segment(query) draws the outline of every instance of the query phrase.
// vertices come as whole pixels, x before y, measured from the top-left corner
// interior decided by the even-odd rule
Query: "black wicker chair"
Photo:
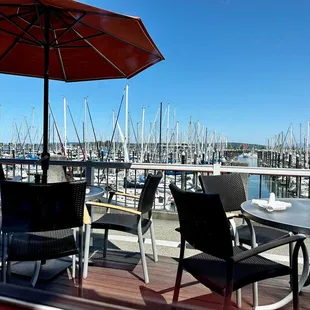
[[[103,253],[103,256],[106,257],[108,234],[108,230],[117,230],[137,235],[138,239],[141,256],[142,265],[145,283],[149,283],[149,279],[145,255],[143,240],[143,235],[150,229],[154,259],[156,263],[158,260],[156,245],[156,241],[153,227],[152,216],[152,209],[155,196],[158,185],[162,177],[162,173],[160,171],[155,175],[149,174],[145,180],[145,184],[140,195],[141,196],[136,196],[124,193],[114,192],[110,192],[109,203],[111,201],[113,195],[122,195],[131,197],[139,200],[137,209],[119,206],[108,203],[94,202],[86,202],[87,205],[93,205],[107,208],[108,212],[91,224],[91,228],[96,229],[105,229]],[[87,261],[89,250],[90,230],[89,227],[86,233],[85,250],[85,261],[83,275],[85,279],[87,276],[88,261]],[[109,209],[124,211],[124,213],[109,213]]]
[[[294,310],[299,309],[298,286],[298,252],[306,237],[302,235],[287,236],[248,250],[241,246],[232,246],[229,222],[227,218],[218,194],[211,194],[188,192],[182,190],[170,183],[170,189],[175,201],[178,213],[180,224],[181,243],[180,256],[176,280],[173,302],[177,302],[180,289],[183,268],[192,275],[200,282],[213,291],[224,296],[224,305],[223,309],[230,309],[232,292],[246,285],[262,280],[279,276],[292,275],[293,300]],[[296,242],[292,260],[292,267],[283,265],[270,260],[258,255],[263,252],[284,245],[293,243]],[[184,259],[185,246],[185,242],[187,242],[196,249],[202,252],[198,254]]]
[[[82,291],[82,253],[83,246],[82,237],[83,217],[86,186],[86,182],[78,182],[70,183],[66,182],[46,184],[40,184],[17,182],[4,181],[1,188],[2,210],[2,242],[3,246],[2,253],[2,276],[3,282],[6,282],[6,276],[10,274],[10,261],[36,261],[34,272],[31,283],[34,287],[39,275],[41,261],[73,255],[79,254],[79,295]],[[78,250],[71,228],[80,227],[79,244]]]
[[[233,174],[213,175],[200,175],[199,180],[204,193],[208,193],[219,194],[225,212],[239,212],[241,204],[247,200],[241,175],[238,173],[231,173]],[[289,233],[278,229],[261,225],[253,225],[255,233],[255,242],[254,246],[263,244],[271,241],[275,239],[284,237]],[[233,239],[241,244],[246,244],[253,247],[253,237],[251,234],[251,228],[245,223],[236,227],[232,234]],[[234,213],[229,217],[236,217],[243,218],[242,213]]]
[[[290,235],[289,233],[281,230],[266,226],[258,225],[254,225],[239,212],[242,203],[247,200],[246,190],[245,190],[243,177],[249,178],[247,174],[231,173],[233,174],[213,175],[200,175],[199,180],[204,193],[208,193],[219,194],[223,207],[228,216],[232,227],[231,232],[232,238],[235,242],[236,245],[245,244],[254,247],[271,241],[280,238]],[[254,307],[258,306],[258,289],[257,284],[253,283],[253,289],[254,293],[253,298],[253,305]],[[243,223],[237,227],[233,218],[243,218]],[[238,305],[241,306],[241,291],[237,292],[238,300]]]

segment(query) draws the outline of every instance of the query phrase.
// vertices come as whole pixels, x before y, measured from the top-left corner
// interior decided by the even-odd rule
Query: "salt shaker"
[[[271,203],[275,202],[275,195],[272,191],[270,194],[269,200],[269,204],[271,204]]]

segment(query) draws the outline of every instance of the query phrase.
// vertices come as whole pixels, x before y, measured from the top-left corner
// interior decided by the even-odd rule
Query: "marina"
[[[98,1],[46,0],[2,0],[0,4],[0,77],[2,87],[0,107],[0,222],[1,226],[0,309],[75,310],[209,309],[214,310],[307,310],[310,303],[310,168],[309,74],[310,48],[308,37],[310,8],[309,2],[282,1],[280,5],[274,2],[221,0],[172,3],[160,0],[155,3],[140,0],[106,1],[104,9]]]

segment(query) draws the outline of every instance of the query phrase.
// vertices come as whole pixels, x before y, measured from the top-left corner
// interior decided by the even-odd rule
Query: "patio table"
[[[91,185],[87,185],[86,192],[85,201],[91,201],[96,200],[102,197],[104,193],[104,189],[98,186]],[[89,214],[88,210],[85,206],[84,211],[84,224],[91,224],[92,218],[92,211],[90,215]]]
[[[310,235],[310,199],[283,198],[278,200],[291,203],[291,206],[285,210],[270,212],[253,203],[249,200],[241,204],[241,211],[244,216],[258,223],[294,233],[301,233],[306,235]],[[299,289],[301,290],[304,286],[309,284],[309,258],[306,246],[303,243],[302,247],[303,257],[303,268],[299,283]],[[278,302],[270,305],[256,307],[256,310],[268,310],[280,308],[292,300],[292,291],[290,294]]]
[[[47,281],[51,279],[68,268],[72,265],[72,259],[68,257],[63,258],[59,258],[46,261],[41,267],[39,276],[38,280],[43,280]],[[12,273],[27,277],[32,277],[34,268],[34,262],[30,261],[28,262],[18,262],[11,265],[11,271]],[[87,185],[86,190],[85,201],[95,200],[101,197],[104,193],[104,189],[100,187],[91,185]],[[86,207],[84,207],[84,218],[83,220],[85,225],[88,226],[91,222],[91,218]]]

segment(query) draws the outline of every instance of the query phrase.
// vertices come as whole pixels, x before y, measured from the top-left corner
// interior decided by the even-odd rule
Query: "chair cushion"
[[[105,229],[109,229],[127,232],[130,233],[138,235],[137,234],[137,226],[139,218],[139,216],[129,214],[113,213],[107,213],[100,218],[94,222],[93,222],[91,226],[92,228]],[[142,233],[144,234],[149,228],[152,222],[148,219],[142,219]]]
[[[288,232],[266,226],[254,225],[254,229],[256,237],[256,241],[258,245],[259,245],[270,242],[271,241],[288,235]],[[250,231],[247,225],[241,225],[237,227],[239,238],[239,239],[240,244],[246,244],[251,246],[251,238]]]
[[[199,281],[212,290],[220,294],[223,294],[226,284],[226,262],[223,260],[205,253],[201,253],[191,257],[183,259],[183,267]],[[286,275],[291,273],[290,267],[280,264],[257,255],[235,264],[233,282],[233,290],[236,290],[244,286],[254,282],[278,276]],[[238,247],[234,247],[234,254],[236,254],[247,250],[240,246]]]
[[[65,257],[63,256],[78,254],[78,252],[73,234],[71,229],[66,229],[64,230],[58,230],[45,232],[25,233],[14,233],[11,238],[10,245],[8,248],[8,261],[27,261],[46,260],[56,258]]]

